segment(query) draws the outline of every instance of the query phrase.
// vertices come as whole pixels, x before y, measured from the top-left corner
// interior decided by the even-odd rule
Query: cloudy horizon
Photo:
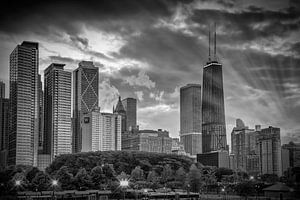
[[[223,66],[223,77],[225,97],[225,110],[227,130],[227,140],[230,144],[230,134],[237,118],[241,118],[250,129],[258,123],[264,127],[273,126],[281,128],[281,133],[284,142],[291,140],[300,142],[300,57],[300,4],[295,0],[240,1],[236,0],[175,0],[104,0],[100,1],[56,1],[52,2],[32,1],[21,2],[18,6],[7,4],[5,11],[0,14],[0,39],[2,46],[0,53],[1,74],[0,79],[6,83],[6,88],[8,92],[9,74],[9,55],[16,46],[24,41],[39,42],[39,72],[43,75],[44,69],[54,62],[67,64],[65,68],[71,71],[77,68],[80,61],[91,60],[99,68],[100,76],[99,86],[100,106],[102,111],[111,112],[120,94],[122,98],[133,97],[138,99],[138,123],[141,129],[167,129],[172,137],[179,137],[179,88],[189,83],[197,83],[202,85],[202,69],[208,59],[208,27],[217,23],[217,57]]]

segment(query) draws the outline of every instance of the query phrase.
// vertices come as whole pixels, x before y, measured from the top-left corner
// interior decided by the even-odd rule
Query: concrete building
[[[72,148],[72,152],[76,153],[82,151],[82,129],[83,115],[92,111],[94,108],[99,107],[98,102],[99,97],[98,93],[99,87],[99,69],[94,66],[93,62],[87,61],[83,61],[79,63],[79,67],[73,72],[73,86],[74,90],[73,95],[73,114],[72,123],[73,129]]]
[[[10,55],[10,107],[9,111],[10,115],[9,144],[8,161],[8,165],[26,165],[37,166],[38,138],[38,82],[39,60],[39,54],[38,43],[32,42],[23,42],[22,44],[17,46]]]
[[[126,132],[122,137],[122,150],[143,151],[148,152],[167,153],[171,153],[172,151],[172,138],[169,137],[169,132],[167,131],[163,131],[160,129],[156,130],[136,130],[133,132]]]
[[[100,123],[99,150],[102,151],[121,150],[122,143],[121,134],[122,120],[122,116],[118,114],[106,113],[101,113]]]
[[[258,133],[257,150],[260,159],[259,163],[260,173],[263,174],[277,174],[278,176],[282,176],[281,149],[280,132],[280,128],[276,128],[271,126],[270,127],[263,129],[262,128],[259,134]]]
[[[229,168],[229,156],[228,151],[216,151],[214,152],[210,152],[199,154],[197,154],[197,161],[206,166],[215,166],[219,168],[223,167],[225,168]]]
[[[7,166],[7,162],[8,146],[8,142],[9,142],[8,138],[9,128],[8,130],[9,122],[8,124],[9,114],[9,99],[5,98],[5,85],[4,83],[0,81],[0,169],[1,167],[3,168]]]
[[[216,33],[215,31],[214,56],[212,59],[210,53],[210,47],[209,50],[209,58],[207,63],[204,67],[203,72],[203,80],[202,105],[202,135],[203,153],[220,150],[228,150],[226,138],[225,114],[224,105],[223,79],[222,70],[222,64],[217,61],[216,50]],[[209,47],[210,45],[210,35],[209,33]]]
[[[182,155],[187,155],[187,154],[184,149],[184,145],[180,142],[179,138],[172,138],[172,146],[171,151],[173,154]]]
[[[286,171],[289,167],[300,167],[300,143],[296,143],[290,142],[290,143],[282,145],[282,167],[283,171],[282,172]]]
[[[82,152],[94,151],[98,151],[101,150],[100,146],[101,126],[101,117],[100,108],[94,108],[91,112],[84,114],[83,118],[82,127]]]
[[[231,153],[235,155],[234,157],[234,161],[236,164],[237,169],[243,171],[248,171],[247,165],[249,167],[253,166],[253,156],[249,156],[252,155],[256,155],[255,150],[256,152],[256,141],[257,133],[255,130],[251,129],[248,128],[241,119],[237,119],[236,122],[236,127],[233,128],[231,135]],[[252,172],[255,168],[250,168]],[[252,164],[249,163],[249,166],[247,161],[251,162]]]
[[[72,73],[64,70],[65,64],[52,63],[49,67],[45,69],[44,73],[45,99],[44,104],[45,108],[44,137],[44,154],[51,154],[51,161],[58,155],[63,154],[67,154],[72,152],[71,141],[72,143],[71,126],[71,79]]]
[[[191,155],[195,155],[202,152],[202,137],[201,130],[202,132],[201,109],[201,85],[197,84],[189,84],[180,88],[180,140],[184,146],[185,152]]]

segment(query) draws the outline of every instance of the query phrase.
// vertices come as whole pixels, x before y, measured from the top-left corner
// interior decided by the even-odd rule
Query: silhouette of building
[[[137,100],[134,98],[127,98],[122,100],[122,104],[126,113],[126,129],[127,131],[131,131],[131,130],[136,128],[137,126]]]
[[[17,46],[10,55],[10,107],[9,112],[10,116],[9,125],[10,123],[9,134],[9,142],[8,165],[28,165],[37,166],[38,138],[38,82],[39,56],[38,43],[32,42],[23,42],[22,44]]]
[[[79,63],[79,67],[73,72],[73,86],[74,90],[73,95],[73,120],[72,124],[73,128],[72,149],[72,152],[82,152],[82,127],[81,127],[83,120],[83,115],[90,112],[95,108],[99,106],[98,103],[99,94],[98,96],[99,82],[99,69],[94,66],[93,62],[87,61],[83,61]]]
[[[123,134],[122,139],[122,150],[141,151],[149,152],[164,153],[171,153],[172,151],[172,138],[169,137],[169,132],[167,131],[163,131],[160,129],[156,130],[135,130],[132,132],[127,132]]]
[[[9,129],[8,131],[9,122],[8,124],[9,114],[9,99],[5,98],[5,85],[4,83],[0,81],[0,167],[2,167],[2,168],[7,166],[7,162],[8,146],[8,134]]]
[[[212,61],[210,54],[210,47],[209,50],[209,59],[203,70],[203,80],[202,107],[202,135],[203,153],[212,151],[223,150],[228,150],[226,138],[225,114],[224,107],[223,77],[222,72],[222,64],[217,61],[216,50],[216,33],[215,31],[214,44],[214,56]],[[210,34],[209,32],[209,48],[210,46]]]
[[[296,143],[290,142],[290,143],[282,145],[282,172],[286,171],[289,167],[300,167],[300,143]]]
[[[221,168],[229,168],[229,158],[228,151],[224,151],[220,150],[221,151],[216,151],[208,152],[200,154],[197,154],[197,161],[206,166],[215,166]]]
[[[71,145],[72,140],[71,131],[71,79],[72,73],[64,70],[65,64],[52,63],[49,67],[45,69],[44,75],[45,93],[45,103],[44,142],[44,154],[51,154],[51,160],[53,160],[57,155],[71,153],[72,148]]]
[[[260,173],[263,174],[276,174],[279,176],[283,175],[282,174],[281,157],[281,149],[280,132],[280,128],[276,128],[271,126],[269,128],[261,129],[261,130],[258,135],[257,148],[259,149],[257,150],[259,157],[259,165]]]
[[[185,86],[180,88],[180,140],[184,146],[185,152],[191,155],[195,155],[202,152],[202,137],[201,133],[202,129],[201,123],[201,85],[197,84],[189,84]]]

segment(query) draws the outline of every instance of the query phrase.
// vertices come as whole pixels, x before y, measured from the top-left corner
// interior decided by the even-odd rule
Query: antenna
[[[217,60],[216,57],[216,21],[214,25],[215,25],[214,29],[215,27],[214,38],[214,56],[215,62]]]
[[[211,28],[209,24],[209,53],[208,60],[211,61],[211,56],[210,52],[211,52],[210,48],[211,40],[211,35],[210,28]]]

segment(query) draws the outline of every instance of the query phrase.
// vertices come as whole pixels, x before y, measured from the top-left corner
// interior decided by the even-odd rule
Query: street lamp
[[[254,176],[250,176],[250,180],[254,180]]]
[[[55,180],[52,180],[53,193],[52,194],[52,199],[54,199],[54,192],[55,188],[58,184],[58,181],[54,179]]]
[[[15,186],[17,186],[17,187],[21,185],[21,181],[20,180],[16,180],[15,182]]]
[[[120,181],[120,185],[123,189],[123,199],[125,200],[125,188],[129,186],[129,181],[126,179],[121,179]]]

